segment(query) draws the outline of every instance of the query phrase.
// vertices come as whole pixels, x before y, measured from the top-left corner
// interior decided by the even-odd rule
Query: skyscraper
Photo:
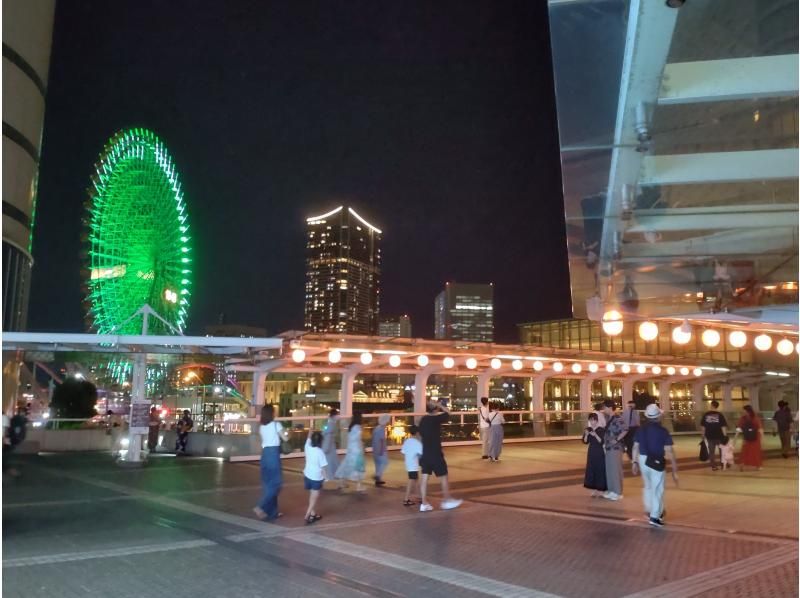
[[[24,330],[26,326],[32,262],[31,249],[36,200],[39,161],[52,37],[55,0],[6,0],[3,4],[3,193],[2,227],[3,271],[3,331]]]
[[[435,339],[456,339],[480,342],[493,342],[493,284],[462,284],[447,282],[444,290],[435,299]]]
[[[379,329],[379,335],[385,337],[392,337],[409,338],[412,336],[411,319],[407,314],[400,316],[388,316],[380,318]]]
[[[347,334],[376,334],[378,330],[380,271],[381,256],[379,247],[382,231],[369,223],[350,207],[340,206],[327,213],[307,219],[307,259],[305,297],[305,328],[315,332],[335,332]]]

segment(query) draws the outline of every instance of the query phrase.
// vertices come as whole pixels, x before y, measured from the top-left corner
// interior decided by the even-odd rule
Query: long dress
[[[325,455],[328,464],[326,469],[330,472],[337,472],[339,463],[336,444],[339,426],[338,418],[333,417],[329,417],[323,429],[323,436],[322,449]]]
[[[587,439],[582,441],[588,446],[584,486],[589,489],[603,491],[607,490],[605,463],[605,457],[602,440],[605,432],[604,428],[599,427],[594,430],[600,438],[600,442],[591,435],[587,435]]]
[[[348,433],[346,454],[344,459],[336,471],[335,477],[338,479],[348,479],[354,481],[358,481],[363,480],[365,472],[365,466],[364,451],[362,439],[362,430],[360,425],[354,425]]]
[[[489,418],[491,422],[489,429],[489,446],[488,453],[490,458],[494,460],[498,460],[502,450],[504,434],[504,430],[503,426],[504,420],[502,413],[495,411],[495,415],[491,415]]]
[[[756,429],[757,433],[755,440],[743,440],[742,450],[739,464],[748,466],[761,467],[763,462],[761,444],[761,434],[762,424],[757,415],[753,420],[753,425]],[[745,424],[749,421],[749,416],[742,416],[738,422],[737,427],[743,429]]]

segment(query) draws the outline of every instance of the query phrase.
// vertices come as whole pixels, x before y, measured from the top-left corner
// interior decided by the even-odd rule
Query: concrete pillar
[[[723,384],[721,387],[723,395],[723,410],[729,412],[734,410],[732,399],[732,390],[733,386],[730,384]]]
[[[671,400],[669,394],[671,389],[672,383],[672,379],[668,379],[659,381],[659,401],[661,409],[668,411],[672,410]]]
[[[631,377],[627,377],[622,380],[622,405],[624,409],[628,402],[632,400],[633,396],[633,389],[636,382],[639,381],[639,378]]]
[[[592,411],[592,384],[596,377],[588,376],[580,379],[579,395],[580,401],[580,411]]]
[[[705,397],[704,392],[706,384],[702,381],[695,381],[691,387],[691,398],[692,410],[696,412],[704,411],[704,401]]]
[[[547,375],[538,375],[531,379],[532,390],[531,395],[532,399],[531,406],[531,411],[540,411],[544,410],[544,385],[549,376]]]
[[[251,407],[258,409],[265,404],[265,383],[267,372],[254,371],[253,374],[253,382],[251,402]]]
[[[489,397],[489,387],[491,379],[493,376],[491,372],[487,371],[482,373],[477,376],[477,380],[476,403],[478,409],[481,405],[480,401],[481,397]]]
[[[415,374],[414,403],[414,413],[424,413],[426,410],[426,388],[430,373],[426,370],[422,370]]]
[[[532,399],[533,397],[534,390],[533,385],[533,378],[528,378],[525,382],[525,394]],[[531,405],[533,405],[533,401],[532,400]],[[533,408],[532,406],[531,409]]]
[[[749,403],[754,411],[760,411],[759,396],[759,392],[760,388],[758,384],[753,384],[748,387]]]
[[[352,416],[353,386],[357,373],[356,371],[348,370],[342,373],[341,385],[340,408],[340,413],[342,417],[348,417]]]

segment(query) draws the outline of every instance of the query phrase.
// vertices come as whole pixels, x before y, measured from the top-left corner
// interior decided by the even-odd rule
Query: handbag
[[[293,453],[293,448],[288,440],[284,440],[280,433],[278,431],[277,422],[272,422],[275,423],[275,432],[279,439],[280,443],[280,450],[281,454],[287,455]]]
[[[708,446],[704,438],[700,443],[699,459],[701,462],[705,462],[709,460],[709,453]]]
[[[654,456],[649,454],[646,456],[645,465],[648,467],[656,471],[663,472],[666,467],[665,457],[663,454],[659,456]],[[645,428],[645,438],[647,438],[647,428]],[[648,444],[648,453],[650,453],[649,441]]]

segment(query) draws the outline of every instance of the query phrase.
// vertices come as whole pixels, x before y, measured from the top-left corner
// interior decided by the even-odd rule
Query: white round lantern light
[[[640,337],[647,342],[651,341],[657,338],[659,331],[658,326],[655,322],[649,321],[645,321],[640,324],[638,328],[638,332]]]
[[[517,359],[512,361],[512,368],[516,371],[520,371],[523,367],[523,363],[521,360]]]
[[[611,363],[607,363],[605,367],[606,371],[609,373],[613,373],[616,369],[616,368],[615,364]]]
[[[675,375],[676,371],[675,367],[671,366],[666,367],[666,371],[667,375],[671,376]]]
[[[471,357],[466,360],[466,367],[469,369],[476,369],[478,364],[477,359]]]
[[[296,363],[301,363],[305,360],[306,354],[304,350],[300,349],[293,349],[291,356],[292,360]]]
[[[662,368],[658,365],[654,365],[651,370],[654,375],[658,375],[661,374]]]
[[[455,362],[453,358],[448,356],[444,358],[442,364],[444,368],[449,369],[453,368],[455,364]]]
[[[562,363],[557,361],[552,364],[553,371],[558,372],[562,372],[564,367]]]
[[[617,336],[623,331],[623,325],[622,314],[616,310],[609,310],[602,316],[602,328],[605,333],[610,336]]]
[[[680,326],[673,328],[672,333],[672,341],[679,345],[684,345],[690,342],[692,335],[692,327],[685,319]]]
[[[571,369],[574,374],[580,374],[582,370],[582,368],[581,364],[576,362],[572,364]]]
[[[497,370],[501,368],[502,364],[501,360],[497,358],[492,358],[490,362],[490,366],[493,370]]]
[[[538,372],[543,370],[544,365],[541,361],[535,360],[537,361],[534,361],[532,366],[534,370]]]
[[[703,372],[701,368],[697,367],[698,368],[694,368],[692,372],[695,377],[697,377],[701,376]]]
[[[621,369],[622,373],[627,374],[631,373],[631,369],[630,365],[626,364],[621,365]]]
[[[720,333],[716,330],[712,329],[707,329],[702,332],[701,339],[703,345],[709,348],[713,348],[717,347],[720,343],[721,339]]]
[[[761,334],[754,339],[754,346],[760,351],[765,351],[769,350],[772,346],[773,342],[771,337],[765,334]]]
[[[362,352],[360,355],[360,360],[363,365],[368,365],[372,363],[373,357],[371,353],[369,352]]]
[[[328,352],[328,359],[330,363],[337,363],[341,361],[342,356],[340,351],[336,349],[334,349]]]
[[[424,355],[419,355],[417,358],[417,362],[420,367],[424,367],[428,365],[429,361],[429,359],[426,355],[422,354]]]
[[[591,373],[596,373],[599,369],[599,368],[598,364],[594,363],[590,363],[592,364],[589,364],[588,368]]]
[[[689,368],[687,367],[681,367],[680,370],[680,374],[684,376],[688,376],[690,372]]]
[[[389,363],[391,367],[399,367],[401,364],[401,359],[399,355],[391,355],[389,358]]]
[[[735,348],[743,348],[746,344],[748,339],[746,333],[740,330],[735,330],[730,333],[728,337],[728,341],[731,346]]]
[[[794,345],[790,340],[786,339],[782,339],[776,344],[776,349],[780,355],[786,356],[791,355],[794,350]]]

